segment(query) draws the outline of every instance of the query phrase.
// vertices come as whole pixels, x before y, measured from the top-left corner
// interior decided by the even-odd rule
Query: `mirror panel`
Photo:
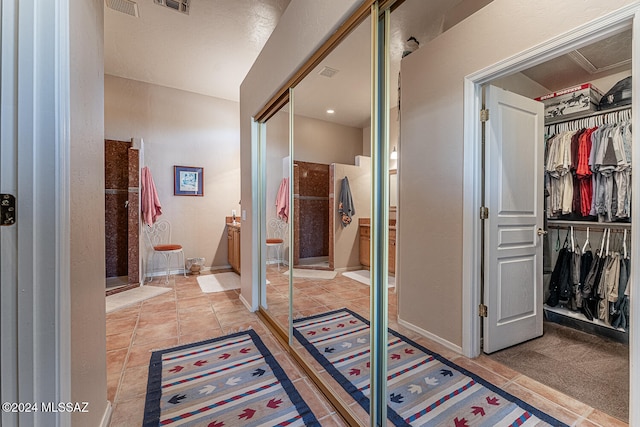
[[[263,226],[265,231],[265,244],[263,248],[262,259],[264,271],[266,275],[266,282],[262,287],[261,306],[275,321],[279,327],[286,329],[288,325],[289,289],[289,278],[286,274],[289,254],[290,200],[289,189],[290,174],[289,137],[289,105],[287,104],[264,124],[266,128],[264,157],[265,173],[265,213]]]
[[[293,326],[295,331],[293,347],[305,363],[313,367],[332,393],[351,409],[361,425],[369,425],[369,415],[344,389],[337,379],[341,377],[367,384],[369,376],[369,336],[370,288],[367,283],[369,244],[368,233],[361,234],[360,221],[366,224],[370,216],[371,197],[370,124],[371,104],[371,23],[366,19],[294,89],[294,203],[295,207],[294,224]],[[335,364],[342,357],[350,358],[348,364]],[[362,391],[366,397],[370,388],[365,386]]]

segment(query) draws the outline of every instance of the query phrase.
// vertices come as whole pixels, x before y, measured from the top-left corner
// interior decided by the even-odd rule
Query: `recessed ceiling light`
[[[326,109],[327,114],[333,114],[336,112],[332,109],[328,109],[327,111]]]

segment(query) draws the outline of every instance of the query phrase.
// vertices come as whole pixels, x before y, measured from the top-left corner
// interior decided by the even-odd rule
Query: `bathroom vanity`
[[[241,239],[240,231],[241,227],[240,222],[234,223],[231,217],[226,217],[226,223],[228,243],[228,262],[231,267],[236,273],[240,274],[240,270],[241,266],[240,262],[241,258],[240,253],[240,237]]]
[[[370,268],[370,218],[360,218],[358,223],[359,229],[359,253],[360,263],[364,266]],[[394,275],[395,271],[396,247],[396,219],[389,220],[389,244],[388,248],[389,256],[389,273]]]

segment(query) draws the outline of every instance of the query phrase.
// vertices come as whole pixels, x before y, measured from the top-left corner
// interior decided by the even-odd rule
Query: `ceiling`
[[[551,91],[555,91],[581,83],[589,82],[613,74],[631,69],[632,45],[632,30],[627,30],[591,44],[521,72],[525,75]]]
[[[138,18],[105,7],[105,73],[220,98],[239,101],[239,86],[291,0],[190,0],[189,16],[158,5],[152,0],[137,0]],[[296,114],[356,127],[368,127],[370,111],[370,24],[367,19],[354,31],[294,89]],[[524,71],[526,76],[552,91],[630,69],[631,47],[631,31],[626,31]],[[413,36],[423,45],[490,2],[490,0],[407,0],[391,14],[391,83],[395,85],[407,39]],[[339,71],[330,78],[318,74],[325,66]],[[391,105],[397,104],[397,90],[391,90]],[[327,114],[327,109],[335,110],[334,114]],[[131,0],[105,0],[109,2]]]
[[[105,6],[104,19],[105,32],[104,51],[105,73],[112,75],[235,101],[239,101],[239,87],[291,0],[190,0],[189,15],[155,4],[153,0],[136,0],[139,17],[134,17]],[[134,3],[128,0],[121,0],[113,3]]]

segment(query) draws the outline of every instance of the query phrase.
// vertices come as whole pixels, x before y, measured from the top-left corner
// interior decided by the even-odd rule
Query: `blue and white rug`
[[[318,421],[275,359],[254,331],[249,330],[206,341],[154,352],[151,357],[143,426],[197,426],[212,427],[257,426],[319,426]]]
[[[387,368],[388,418],[396,426],[444,426],[459,427],[484,426],[488,427],[505,426],[565,426],[567,425],[525,403],[496,386],[394,331],[389,328]],[[369,411],[370,375],[370,338],[369,321],[346,308],[301,319],[294,320],[294,335],[315,358],[365,410]]]

